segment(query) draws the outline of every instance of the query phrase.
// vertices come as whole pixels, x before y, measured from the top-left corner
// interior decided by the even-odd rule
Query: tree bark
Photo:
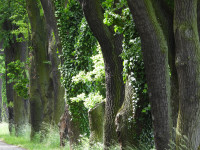
[[[170,81],[168,65],[168,48],[167,43],[165,39],[164,33],[158,21],[151,1],[147,0],[139,0],[141,1],[133,0],[128,0],[128,4],[131,11],[141,38],[142,44],[142,49],[145,68],[147,80],[149,97],[151,105],[152,121],[153,121],[154,133],[156,149],[159,150],[163,150],[169,148],[169,142],[171,138],[171,132],[170,123],[171,125],[169,103],[171,95],[170,92]]]
[[[40,0],[44,11],[44,16],[41,16],[39,6],[37,1],[33,0],[26,0],[27,4],[27,8],[31,24],[32,34],[32,42],[33,50],[31,55],[30,84],[30,90],[31,110],[33,133],[41,130],[41,126],[42,122],[54,124],[58,123],[61,116],[64,111],[64,89],[61,85],[60,78],[61,76],[58,68],[60,61],[59,62],[57,51],[61,50],[58,34],[54,12],[53,4],[51,0],[46,1]]]
[[[13,87],[13,83],[8,83],[9,77],[8,79],[7,73],[8,75],[7,68],[8,68],[8,64],[14,60],[14,47],[15,47],[13,43],[12,44],[11,39],[9,39],[9,46],[8,46],[4,49],[5,53],[5,64],[6,72],[5,76],[6,80],[6,90],[7,104],[13,103],[13,98],[14,92]],[[14,123],[14,114],[13,107],[8,106],[8,116],[9,128],[9,132],[12,133],[13,133]],[[9,32],[11,29],[12,31],[12,26],[10,21],[9,20],[5,20],[4,24],[3,25],[3,29]]]
[[[50,72],[51,68],[48,55],[47,31],[46,29],[44,17],[40,15],[40,11],[37,0],[26,0],[28,14],[31,25],[32,35],[32,47],[33,49],[31,54],[30,81],[30,90],[31,116],[32,132],[32,136],[34,136],[35,132],[39,132],[42,128],[41,129],[42,122],[49,123],[54,120],[53,119],[53,109],[54,105],[53,100],[53,82],[50,76]]]
[[[118,112],[115,119],[116,129],[118,136],[118,140],[120,144],[120,149],[123,150],[127,149],[127,148],[132,146],[135,145],[136,141],[134,141],[134,135],[133,137],[134,132],[133,123],[134,114],[133,109],[134,111],[133,101],[133,97],[134,93],[132,85],[130,84],[130,80],[127,80],[125,87],[125,97],[124,102],[122,106]]]
[[[170,103],[170,108],[171,112],[170,113],[170,117],[172,120],[172,129],[171,127],[172,133],[172,138],[174,143],[175,141],[175,132],[177,124],[178,111],[179,107],[179,95],[178,90],[179,92],[178,77],[175,62],[175,42],[173,28],[173,10],[171,10],[169,5],[163,0],[153,0],[153,3],[156,15],[158,19],[157,19],[160,24],[166,40],[167,41],[168,51],[168,62],[170,69],[171,76],[170,77],[171,94]]]
[[[48,52],[52,66],[51,73],[52,73],[54,92],[54,120],[56,124],[58,123],[60,118],[64,111],[65,102],[64,101],[64,87],[61,86],[61,74],[59,70],[58,70],[60,62],[59,58],[58,57],[58,52],[61,53],[61,47],[60,40],[58,34],[58,29],[56,20],[55,16],[55,12],[54,5],[52,0],[41,0],[41,3],[43,7],[45,18],[47,24],[48,44]]]
[[[8,110],[6,99],[5,100],[6,94],[6,83],[5,74],[0,74],[3,76],[2,81],[2,105],[1,103],[2,107],[2,121],[5,122],[10,122],[8,121],[9,117]]]
[[[15,90],[14,92],[14,97],[13,95],[14,103],[14,116],[15,132],[16,136],[20,136],[24,135],[28,126],[30,114],[29,104],[29,100],[19,96],[17,92]],[[25,62],[26,60],[28,48],[27,42],[17,42],[15,45],[15,50],[14,61],[20,60],[21,62]]]
[[[57,126],[59,126],[60,138],[60,146],[63,147],[65,146],[65,143],[68,138],[68,128],[67,124],[68,126],[67,122],[69,118],[68,116],[68,112],[67,113],[66,111],[68,111],[68,109],[69,108],[65,108],[65,111],[65,113],[61,116],[59,125]]]
[[[200,83],[199,79],[200,73],[199,69],[200,63],[199,54],[200,56],[200,48],[198,31],[197,22],[197,0],[187,0],[181,1],[175,0],[174,25],[174,30],[176,46],[176,65],[178,74],[179,84],[179,92],[180,102],[177,126],[177,135],[176,139],[177,145],[177,150],[182,149],[187,150],[185,149],[197,150],[199,146],[200,142],[200,124],[199,120],[200,116],[200,102],[199,98],[200,94],[199,89],[200,91]]]
[[[2,80],[2,74],[0,74],[0,124],[2,121],[2,114],[3,110],[2,112],[3,108],[2,95],[2,83],[3,85]]]
[[[98,104],[93,108],[88,111],[89,124],[90,128],[90,144],[91,146],[96,143],[99,142],[99,143],[103,143],[103,131],[104,117],[105,105],[105,101],[102,102]]]
[[[6,76],[6,91],[8,107],[9,119],[9,130],[11,134],[13,132],[13,128],[15,127],[16,135],[19,135],[21,131],[19,131],[25,128],[21,128],[22,125],[27,124],[29,119],[28,106],[28,99],[27,101],[17,95],[13,88],[14,83],[8,83],[9,79],[7,74],[8,74],[7,70],[8,66],[8,64],[14,61],[18,60],[25,61],[26,57],[26,52],[27,48],[25,42],[20,43],[16,41],[16,38],[12,35],[13,36],[12,39],[9,39],[9,44],[5,49],[5,56]],[[9,32],[12,30],[18,28],[14,26],[13,26],[9,20],[6,20],[4,24],[4,31],[5,29],[8,33]],[[8,104],[12,104],[10,103],[15,104],[12,106]]]
[[[61,146],[65,146],[65,143],[66,139],[69,139],[70,145],[70,150],[73,150],[75,145],[77,145],[79,141],[78,141],[80,133],[80,132],[79,128],[76,127],[79,127],[79,124],[75,124],[74,121],[73,121],[69,111],[68,105],[65,106],[65,111],[63,115],[60,120],[59,126],[60,130],[60,144]]]
[[[103,9],[101,8],[101,4],[99,0],[80,0],[80,2],[82,6],[84,14],[89,25],[94,35],[97,39],[101,47],[104,60],[105,67],[106,81],[106,100],[105,109],[104,132],[104,149],[108,149],[108,147],[117,143],[117,134],[115,130],[116,130],[115,123],[114,123],[116,115],[124,100],[124,84],[122,75],[123,69],[123,65],[122,60],[119,55],[121,54],[122,50],[122,42],[123,36],[121,35],[114,35],[114,31],[112,27],[107,27],[103,22]]]

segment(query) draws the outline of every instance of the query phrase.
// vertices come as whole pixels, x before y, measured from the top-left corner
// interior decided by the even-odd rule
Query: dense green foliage
[[[80,71],[79,74],[78,74],[72,78],[72,81],[76,84],[77,84],[81,83],[86,85],[88,89],[89,92],[85,91],[75,97],[71,98],[72,101],[81,102],[79,101],[84,101],[84,104],[87,109],[91,109],[92,108],[98,103],[102,102],[105,97],[105,75],[104,64],[101,52],[99,51],[98,50],[99,54],[92,56],[93,64],[94,64],[94,68],[93,70],[86,73],[84,72],[86,71]]]
[[[153,146],[152,128],[151,123],[151,119],[150,106],[148,98],[148,91],[145,74],[143,58],[142,57],[141,46],[141,42],[133,21],[132,16],[128,7],[127,8],[127,3],[128,2],[124,1],[120,3],[115,3],[115,6],[113,0],[111,0],[103,2],[103,6],[107,8],[104,14],[104,23],[109,26],[113,26],[115,31],[115,34],[122,34],[124,35],[123,46],[123,52],[121,55],[124,61],[124,81],[126,82],[127,78],[129,78],[133,87],[134,91],[133,104],[134,102],[134,109],[139,118],[135,117],[136,118],[132,118],[133,124],[134,124],[136,128],[138,128],[138,124],[139,124],[143,125],[140,137],[137,136],[139,135],[135,135],[135,140],[137,140],[141,142],[142,143],[148,143],[147,145]]]
[[[3,48],[9,48],[11,43],[16,43],[28,40],[28,36],[29,28],[25,1],[23,0],[12,1],[8,0],[9,1],[1,0],[0,3],[0,33],[1,31],[0,37],[0,41],[3,41]],[[19,62],[21,61],[14,58],[12,58],[14,62],[10,62],[7,66],[7,70],[8,74],[7,75],[9,79],[8,83],[14,83],[14,89],[20,97],[21,96],[25,98],[28,98],[28,88],[27,88],[29,81],[27,77],[28,75],[26,74],[27,70],[26,66],[28,65],[23,62]],[[1,73],[6,73],[5,70]],[[13,53],[15,52],[10,52]]]
[[[80,5],[77,1],[71,0],[73,1],[69,1],[66,8],[60,1],[55,1],[57,12],[56,10],[56,15],[58,19],[59,33],[61,39],[62,47],[62,54],[61,59],[63,60],[61,66],[62,80],[66,90],[66,96],[69,107],[72,117],[75,122],[79,122],[81,130],[81,134],[89,134],[88,116],[87,113],[88,109],[94,106],[94,102],[86,104],[88,101],[86,97],[95,98],[95,96],[101,97],[101,95],[98,95],[98,90],[105,98],[105,89],[102,88],[102,83],[104,79],[102,75],[101,78],[96,78],[92,81],[86,81],[87,79],[83,82],[81,81],[81,77],[77,77],[88,73],[86,72],[90,72],[90,76],[94,76],[98,73],[93,66],[93,61],[94,55],[98,54],[97,48],[98,46],[96,39],[93,36],[82,13]],[[79,82],[75,81],[75,78],[78,78]],[[81,101],[79,98],[82,93]],[[82,95],[89,95],[85,96]],[[102,74],[102,68],[101,71]]]
[[[26,40],[28,40],[28,34],[29,28],[28,21],[28,17],[26,9],[26,5],[25,0],[18,0],[14,1],[8,0],[1,0],[0,3],[0,33],[1,31],[0,37],[0,41],[4,40],[3,41],[4,47],[9,46],[9,42],[14,42],[15,39],[19,42]],[[9,22],[11,23],[9,28],[10,28],[9,30],[5,30],[5,22]],[[16,38],[13,38],[14,37]]]

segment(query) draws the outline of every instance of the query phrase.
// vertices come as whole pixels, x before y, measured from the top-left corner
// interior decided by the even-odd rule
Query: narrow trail
[[[0,150],[26,150],[17,146],[7,144],[0,140]]]

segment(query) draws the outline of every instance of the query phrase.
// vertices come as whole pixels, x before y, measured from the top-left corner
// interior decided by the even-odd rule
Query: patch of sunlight
[[[0,135],[8,135],[9,133],[8,123],[4,122],[1,122],[0,125]]]

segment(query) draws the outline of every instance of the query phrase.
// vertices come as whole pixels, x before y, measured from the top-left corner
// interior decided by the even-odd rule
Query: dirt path
[[[22,148],[21,148],[17,146],[7,144],[1,141],[0,142],[0,150],[26,150]]]

